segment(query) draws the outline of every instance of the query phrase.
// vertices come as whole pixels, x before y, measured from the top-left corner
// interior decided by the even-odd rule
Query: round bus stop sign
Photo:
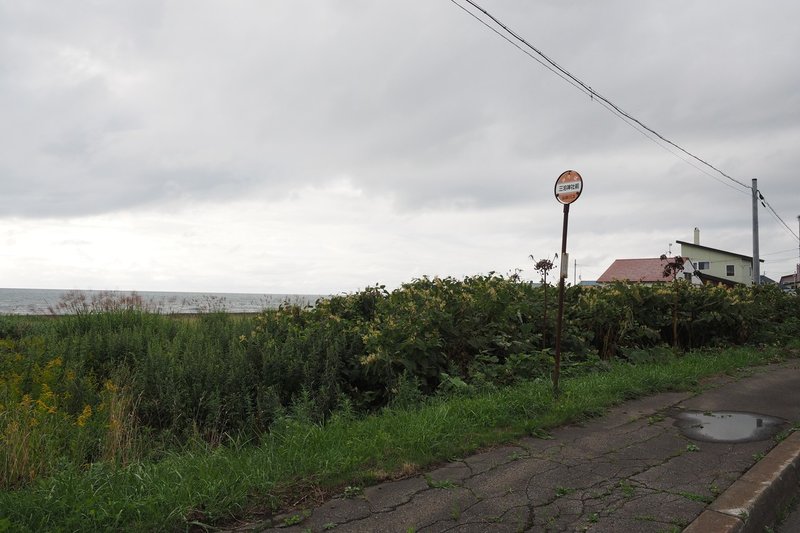
[[[562,173],[556,181],[554,189],[555,196],[558,201],[563,204],[569,204],[575,201],[581,194],[583,186],[583,179],[577,171],[569,170]]]

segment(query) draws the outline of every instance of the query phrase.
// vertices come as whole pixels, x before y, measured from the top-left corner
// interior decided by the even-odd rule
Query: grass
[[[678,495],[685,498],[689,500],[707,504],[712,502],[713,498],[709,496],[699,494],[686,491],[681,491],[683,492],[678,492]]]
[[[563,380],[561,397],[554,401],[549,381],[536,381],[469,397],[436,398],[416,407],[388,408],[370,416],[337,415],[323,425],[283,418],[259,444],[231,442],[225,445],[173,453],[158,462],[137,462],[118,468],[108,463],[95,463],[84,469],[66,464],[49,477],[38,479],[25,488],[0,493],[0,531],[124,530],[137,531],[186,529],[188,525],[221,523],[266,509],[274,513],[301,501],[310,502],[348,487],[359,487],[413,472],[430,465],[525,435],[538,434],[563,424],[601,415],[607,408],[633,398],[662,391],[695,389],[703,377],[773,361],[779,356],[777,350],[733,349],[711,354],[693,353],[666,363],[633,365],[613,364],[610,371]]]
[[[625,497],[628,498],[632,497],[635,491],[634,487],[630,483],[630,482],[626,480],[621,480],[618,485],[622,492]]]
[[[426,475],[425,477],[427,485],[431,488],[446,489],[453,489],[458,487],[459,485],[451,480],[433,480],[430,476]]]

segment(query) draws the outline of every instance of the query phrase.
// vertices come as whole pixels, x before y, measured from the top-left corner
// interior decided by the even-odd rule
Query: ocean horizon
[[[221,311],[236,313],[256,313],[266,309],[274,309],[285,303],[307,306],[314,305],[317,300],[326,295],[251,293],[186,292],[111,290],[0,288],[0,315],[37,315],[70,314],[81,308],[103,308],[104,302],[113,301],[136,302],[146,309],[154,312],[166,314],[188,314]]]

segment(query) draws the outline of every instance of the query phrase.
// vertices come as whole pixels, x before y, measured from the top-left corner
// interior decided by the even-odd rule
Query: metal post
[[[757,178],[752,178],[752,215],[753,249],[753,285],[760,285],[760,268],[759,247],[758,224],[758,199]]]
[[[583,179],[577,171],[569,170],[562,173],[557,180],[554,189],[554,193],[557,200],[564,205],[563,214],[562,246],[561,251],[561,263],[559,285],[558,312],[556,330],[555,362],[553,373],[553,386],[554,398],[560,395],[559,385],[564,306],[565,281],[568,276],[568,272],[567,237],[569,205],[581,195],[583,188]]]
[[[558,312],[557,317],[555,351],[555,363],[553,373],[553,390],[554,396],[558,397],[560,393],[559,385],[561,354],[561,345],[563,324],[564,302],[565,282],[566,272],[561,267],[559,277]],[[567,235],[569,208],[569,204],[564,204],[563,213],[562,247],[561,248],[561,260],[564,261],[566,257]]]

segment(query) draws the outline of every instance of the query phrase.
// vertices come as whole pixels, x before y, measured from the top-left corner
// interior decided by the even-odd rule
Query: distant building
[[[639,259],[617,259],[612,264],[596,281],[600,284],[605,284],[617,281],[626,281],[651,285],[672,282],[674,278],[663,276],[667,261],[657,258],[641,258]],[[685,270],[678,275],[678,279],[685,279],[690,281],[694,284],[701,284],[700,280],[693,276],[694,268],[691,262],[685,258]]]
[[[795,289],[800,288],[800,264],[798,264],[795,273],[791,274],[785,275],[780,278],[779,285],[782,289]]]
[[[681,255],[688,258],[691,262],[699,278],[705,283],[715,284],[719,283],[730,286],[738,284],[751,285],[753,280],[752,257],[736,253],[700,245],[699,229],[695,228],[694,233],[694,242],[690,243],[678,240],[677,243],[681,245]]]
[[[760,278],[760,284],[763,285],[776,285],[779,283],[765,275],[761,275]]]

